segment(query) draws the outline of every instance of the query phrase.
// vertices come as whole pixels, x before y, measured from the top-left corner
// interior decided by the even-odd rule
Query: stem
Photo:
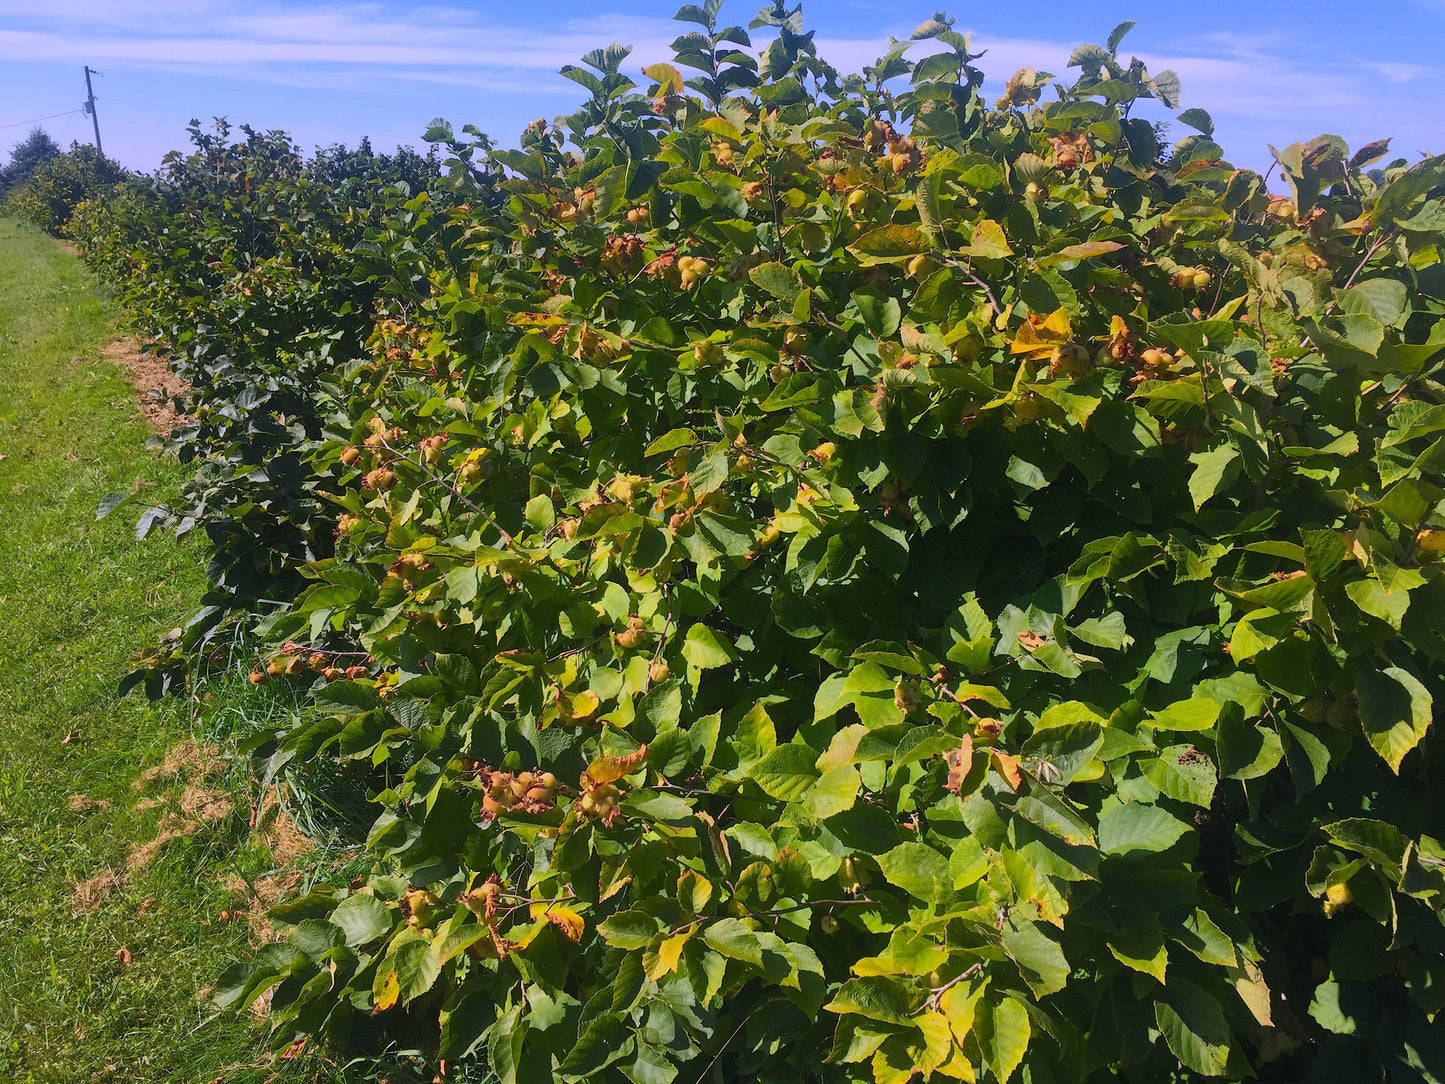
[[[982,962],[977,962],[966,969],[953,979],[940,986],[931,990],[931,995],[925,1003],[914,1015],[927,1010],[937,1010],[943,996],[952,988],[976,975],[982,969]]]
[[[493,517],[459,490],[454,484],[430,471],[422,461],[412,459],[383,440],[381,445],[399,459],[418,469],[431,481],[444,487],[475,512],[483,517],[500,535],[504,546],[511,546],[513,537],[495,521]]]
[[[727,1047],[736,1036],[751,1019],[754,1011],[772,1001],[777,1000],[776,996],[759,1004],[742,1020],[724,1042],[710,1061],[699,1074],[693,1084],[700,1084],[720,1058]]]
[[[867,897],[846,899],[829,899],[815,900],[783,908],[755,911],[749,911],[754,915],[781,915],[820,906],[848,906],[869,905],[884,906],[883,902]]]
[[[1387,233],[1379,238],[1369,249],[1363,258],[1348,278],[1343,289],[1349,289],[1354,283],[1376,251],[1391,239],[1391,235]],[[1329,312],[1334,303],[1324,311]]]
[[[945,258],[949,264],[954,267],[967,279],[983,290],[993,308],[996,315],[1002,311],[997,299],[988,285],[974,274],[968,266],[951,255]]]

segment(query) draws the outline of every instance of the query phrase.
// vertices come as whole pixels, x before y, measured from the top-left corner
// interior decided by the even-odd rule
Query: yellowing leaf
[[[701,121],[699,126],[704,130],[712,134],[734,141],[741,141],[743,137],[742,131],[722,116],[712,116]]]
[[[1001,225],[996,220],[984,219],[976,224],[972,232],[970,244],[959,249],[964,255],[977,258],[1000,259],[1013,255],[1013,250],[1009,245]]]
[[[684,88],[683,76],[673,65],[664,62],[661,62],[646,66],[642,70],[645,75],[659,84],[658,94],[681,94]]]
[[[940,1012],[928,1011],[920,1014],[914,1018],[914,1025],[921,1034],[922,1044],[915,1051],[916,1064],[925,1077],[949,1058],[953,1045],[952,1038],[948,1021]]]
[[[684,947],[695,931],[696,926],[690,926],[682,932],[663,940],[658,946],[655,960],[646,972],[648,979],[655,981],[676,970]]]
[[[1010,353],[1024,355],[1033,360],[1048,358],[1056,348],[1068,342],[1071,334],[1071,325],[1067,310],[1061,307],[1038,323],[1033,316],[1021,326],[1010,346]]]
[[[592,717],[600,706],[600,699],[595,692],[588,690],[571,697],[564,697],[559,707],[564,707],[561,716],[565,719],[576,721],[586,720]]]
[[[694,913],[703,909],[711,898],[713,891],[713,885],[706,877],[694,870],[688,870],[679,876],[676,889],[676,896],[680,904]]]
[[[958,748],[945,752],[944,757],[948,770],[945,788],[956,795],[961,794],[962,786],[972,766],[974,752],[972,737],[965,733]]]
[[[956,1040],[962,1044],[974,1025],[978,1003],[983,995],[985,989],[984,985],[960,984],[952,987],[943,994],[940,1000],[940,1007]]]
[[[910,1045],[899,1036],[895,1036],[890,1039],[875,1053],[871,1063],[875,1084],[906,1084],[918,1074],[919,1068],[914,1062],[914,1052]]]
[[[868,265],[887,262],[900,263],[929,250],[929,244],[926,236],[918,227],[902,225],[886,225],[870,231],[857,239],[848,249],[861,264]]]
[[[962,1080],[971,1084],[977,1079],[975,1071],[971,1062],[961,1049],[955,1046],[947,1060],[935,1068],[935,1072],[952,1079]]]
[[[632,753],[621,757],[606,756],[598,758],[590,764],[585,774],[593,785],[598,786],[616,781],[637,768],[646,759],[648,747],[644,744]]]
[[[1241,966],[1229,969],[1239,996],[1261,1027],[1273,1027],[1271,1001],[1271,993],[1259,967],[1251,961],[1245,960]]]
[[[1013,790],[1017,791],[1022,786],[1022,776],[1017,758],[992,748],[990,752],[995,767]]]
[[[1031,1022],[1026,1008],[1018,1001],[1011,997],[1003,997],[994,1005],[984,1003],[985,1016],[991,1017],[991,1036],[986,1048],[995,1075],[1002,1084],[1006,1084],[1014,1072],[1022,1062],[1031,1038]]]
[[[1065,247],[1038,260],[1039,266],[1050,266],[1054,264],[1071,260],[1078,260],[1111,253],[1124,247],[1121,243],[1113,241],[1091,241]]]
[[[524,311],[514,314],[508,318],[508,323],[513,326],[534,327],[559,327],[567,324],[568,320],[564,317],[555,313],[535,312]]]
[[[400,989],[399,982],[394,970],[387,968],[379,977],[379,982],[374,991],[374,1012],[383,1012],[395,1006],[400,996]]]
[[[571,941],[579,943],[585,928],[585,921],[579,913],[569,908],[557,904],[534,903],[529,907],[532,919],[542,918],[554,925]]]

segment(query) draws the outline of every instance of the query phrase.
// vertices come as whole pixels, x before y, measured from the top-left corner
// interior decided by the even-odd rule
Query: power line
[[[53,119],[83,112],[83,109],[73,109],[68,111],[34,119],[0,125],[0,130],[32,124],[35,124],[41,121]]]

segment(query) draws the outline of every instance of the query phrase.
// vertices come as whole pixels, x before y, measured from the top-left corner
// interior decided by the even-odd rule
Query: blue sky
[[[614,40],[635,46],[630,67],[670,59],[669,41],[685,28],[671,19],[678,0],[514,0],[508,3],[444,0],[423,6],[392,3],[310,3],[297,0],[0,0],[0,157],[29,130],[24,121],[77,108],[84,95],[82,65],[93,67],[104,149],[132,168],[153,169],[166,151],[184,145],[187,119],[225,114],[234,122],[288,130],[306,147],[371,137],[378,148],[414,143],[434,115],[475,125],[510,146],[526,122],[572,109],[581,88],[555,74],[557,67]],[[1218,139],[1235,163],[1261,168],[1271,161],[1267,149],[1327,131],[1342,135],[1353,145],[1391,135],[1395,152],[1409,156],[1445,150],[1445,0],[1377,0],[1365,5],[1326,0],[1212,0],[1204,4],[1149,5],[1133,0],[1036,0],[1032,3],[955,6],[956,28],[971,32],[993,89],[1023,64],[1063,75],[1068,54],[1081,41],[1101,41],[1122,18],[1139,20],[1120,52],[1142,56],[1153,71],[1173,67],[1183,80],[1183,106],[1203,107],[1215,117]],[[812,0],[804,5],[806,27],[816,30],[821,53],[838,67],[856,71],[934,12],[928,0]],[[75,112],[42,123],[61,143],[91,139],[89,118]],[[723,18],[745,25],[763,0],[728,0]]]

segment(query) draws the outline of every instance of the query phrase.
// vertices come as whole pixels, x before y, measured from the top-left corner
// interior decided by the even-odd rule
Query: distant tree
[[[43,129],[36,126],[25,139],[13,147],[9,163],[0,173],[0,195],[24,182],[39,165],[59,155],[62,149]]]

